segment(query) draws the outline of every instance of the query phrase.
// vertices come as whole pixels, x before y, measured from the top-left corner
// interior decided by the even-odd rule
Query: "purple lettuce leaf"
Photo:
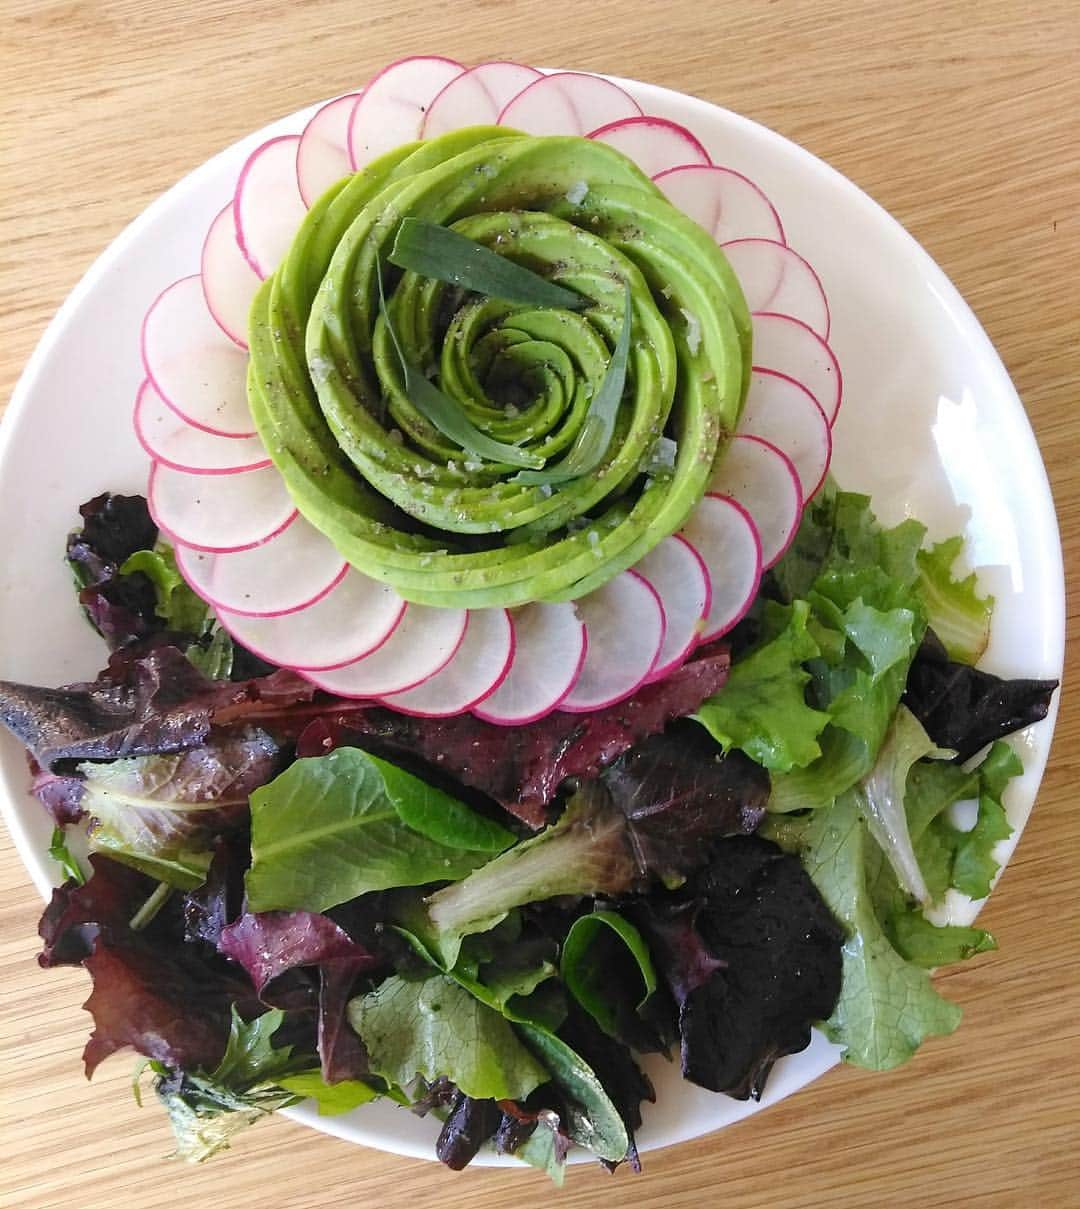
[[[114,941],[130,933],[130,919],[155,889],[155,880],[135,870],[98,854],[90,854],[89,861],[91,875],[83,886],[70,881],[54,890],[39,922],[38,929],[44,947],[37,960],[44,969],[62,965],[79,965],[91,954],[95,939],[101,934]]]
[[[474,1099],[457,1090],[454,1095],[443,1127],[437,1139],[435,1149],[438,1159],[453,1171],[461,1171],[468,1165],[486,1142],[494,1138],[504,1119],[504,1113],[497,1103],[490,1099]]]
[[[31,778],[30,791],[42,804],[58,826],[62,827],[68,824],[78,822],[84,815],[82,800],[85,790],[82,779],[76,776],[57,775],[42,769],[28,753]]]
[[[237,832],[215,838],[214,851],[204,883],[185,894],[183,902],[184,926],[184,939],[188,942],[202,941],[216,948],[224,928],[238,918],[243,911],[244,893],[244,875],[250,864],[250,841],[248,833]]]
[[[1058,680],[1004,679],[957,661],[950,660],[944,646],[932,631],[928,631],[909,670],[903,702],[917,718],[936,746],[956,751],[958,760],[967,760],[991,742],[1044,719],[1048,712],[1052,695],[1058,684]]]
[[[626,909],[649,941],[652,955],[678,1003],[683,1075],[694,1083],[739,1099],[759,1098],[776,1059],[808,1046],[812,1023],[829,1017],[840,991],[842,932],[798,859],[757,836],[725,839],[715,850],[713,860],[673,900],[640,900]]]
[[[264,1003],[270,990],[274,993],[281,977],[302,967],[317,967],[319,982],[318,1019],[318,1050],[325,1082],[334,1083],[368,1073],[367,1057],[359,1038],[346,1021],[346,1006],[358,975],[384,964],[382,957],[361,946],[330,918],[313,912],[279,912],[245,913],[221,931],[218,951],[242,965]]]

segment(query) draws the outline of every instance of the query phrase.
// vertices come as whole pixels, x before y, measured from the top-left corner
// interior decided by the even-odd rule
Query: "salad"
[[[929,970],[995,947],[985,930],[937,923],[932,909],[951,891],[984,898],[998,869],[994,847],[1010,832],[1001,796],[1021,764],[1003,737],[1045,716],[1055,682],[999,679],[975,667],[988,639],[992,604],[964,572],[961,538],[927,546],[919,522],[880,526],[866,497],[842,491],[826,474],[841,386],[824,289],[756,185],[712,161],[691,131],[643,113],[619,87],[594,77],[422,58],[391,65],[362,91],[323,107],[300,136],[274,139],[255,150],[205,240],[200,273],[168,287],[146,314],[135,429],[152,462],[145,497],[104,493],[85,503],[66,550],[83,610],[112,652],[95,682],[54,689],[0,682],[0,719],[28,748],[33,790],[57,823],[50,851],[66,876],[42,917],[43,965],[84,964],[93,980],[87,1074],[117,1049],[134,1049],[188,1159],[209,1158],[242,1127],[303,1098],[334,1114],[382,1097],[442,1120],[436,1153],[458,1169],[489,1144],[560,1177],[571,1144],[609,1165],[640,1166],[633,1136],[653,1091],[638,1056],[676,1053],[684,1078],[723,1095],[759,1098],[776,1060],[805,1048],[815,1023],[857,1064],[886,1070],[958,1023],[958,1010],[935,992]]]

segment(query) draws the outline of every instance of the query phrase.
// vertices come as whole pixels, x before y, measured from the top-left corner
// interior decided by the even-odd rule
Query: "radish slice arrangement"
[[[376,701],[419,717],[466,712],[498,725],[522,725],[557,709],[581,713],[615,703],[680,666],[699,643],[722,636],[746,614],[765,571],[783,555],[829,466],[831,431],[843,393],[840,367],[829,345],[830,314],[823,286],[811,264],[789,246],[777,209],[748,175],[714,162],[691,130],[643,111],[631,94],[607,79],[576,72],[549,73],[504,60],[467,68],[451,59],[423,55],[394,62],[358,90],[323,105],[300,132],[270,139],[247,157],[233,194],[206,231],[198,273],[173,283],[151,304],[143,324],[141,350],[146,376],[134,409],[134,430],[151,459],[148,493],[152,515],[175,546],[178,569],[236,639],[273,663],[295,669],[328,693]],[[633,567],[576,601],[466,611],[408,604],[391,588],[351,568],[330,540],[301,516],[254,427],[247,401],[247,314],[260,284],[282,260],[308,208],[333,184],[404,142],[495,123],[536,135],[574,135],[606,143],[633,160],[675,205],[720,243],[753,313],[753,367],[742,415],[702,498],[678,533],[664,539]]]

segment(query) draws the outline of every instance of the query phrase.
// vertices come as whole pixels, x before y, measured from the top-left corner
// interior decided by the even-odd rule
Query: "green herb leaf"
[[[53,830],[48,850],[48,854],[61,868],[66,879],[72,879],[79,885],[85,884],[86,878],[78,862],[68,848],[64,827],[56,826]]]
[[[167,623],[170,630],[199,637],[209,630],[213,616],[208,606],[189,587],[178,570],[172,548],[160,540],[152,550],[139,550],[128,557],[118,570],[120,575],[129,575],[136,572],[146,575],[154,587],[157,600],[155,611]]]
[[[587,298],[554,283],[451,228],[420,219],[408,217],[401,223],[389,258],[391,263],[424,277],[442,281],[495,299],[527,305],[579,310],[591,305]]]
[[[523,1099],[549,1078],[547,1072],[525,1047],[502,1015],[478,1000],[453,979],[439,973],[421,981],[408,982],[395,974],[373,991],[350,1002],[348,1010],[349,1021],[362,1038],[370,1056],[372,1071],[393,1084],[404,1088],[419,1076],[431,1081],[445,1075],[467,1095],[480,1099]]]
[[[394,347],[402,370],[405,392],[413,406],[441,433],[460,446],[467,453],[490,462],[537,469],[544,465],[544,458],[518,447],[494,440],[471,423],[460,404],[434,385],[405,353],[393,325],[385,298],[380,266],[377,276],[381,314]]]
[[[624,283],[625,297],[623,320],[618,339],[603,380],[590,405],[581,429],[566,456],[548,469],[519,471],[512,481],[530,485],[549,485],[569,481],[590,474],[599,467],[610,446],[617,416],[625,388],[632,327],[632,301],[629,283]]]
[[[495,838],[495,827],[411,775],[396,768],[386,777],[387,764],[355,748],[340,748],[326,756],[301,759],[251,796],[252,864],[245,881],[250,911],[301,910],[320,912],[370,891],[460,879],[489,858]],[[453,803],[442,820],[435,823],[440,801]],[[454,839],[454,847],[428,837],[435,832]],[[410,817],[424,826],[428,834],[421,834],[404,820]],[[484,843],[483,849],[467,848],[470,843]]]

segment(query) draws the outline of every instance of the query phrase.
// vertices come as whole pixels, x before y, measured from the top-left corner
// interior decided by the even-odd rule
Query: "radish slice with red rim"
[[[571,135],[582,136],[618,120],[642,115],[642,110],[636,101],[617,85],[600,77],[572,72],[561,72],[545,76],[530,84],[510,100],[498,117],[498,123],[534,135]]]
[[[463,640],[453,658],[438,672],[414,688],[381,698],[382,704],[399,712],[416,716],[443,717],[462,713],[494,692],[505,678],[514,656],[514,631],[509,613],[504,609],[486,608],[470,612]]]
[[[233,207],[231,202],[215,218],[208,231],[201,254],[201,282],[207,306],[213,318],[227,336],[243,349],[247,349],[248,316],[261,280],[237,244]]]
[[[635,565],[635,570],[644,575],[660,597],[665,613],[665,635],[656,663],[648,678],[650,682],[662,679],[683,663],[698,642],[704,620],[709,613],[711,602],[711,584],[708,572],[700,555],[682,536],[675,534],[663,540]]]
[[[433,100],[424,117],[420,133],[422,138],[431,138],[466,126],[495,124],[508,102],[542,74],[534,68],[511,61],[493,61],[474,66],[451,80]]]
[[[338,668],[369,655],[387,641],[405,612],[405,602],[392,588],[351,569],[327,592],[312,604],[291,612],[275,616],[251,616],[218,609],[219,621],[232,636],[255,654],[272,663],[297,670],[314,670]]]
[[[731,169],[718,166],[689,165],[677,167],[656,174],[653,179],[672,203],[700,225],[720,244],[750,238],[761,238],[784,242],[783,228],[775,208],[761,189],[747,177]]]
[[[155,523],[176,541],[204,550],[225,551],[245,549],[265,541],[283,529],[297,513],[277,469],[273,466],[223,475],[194,475],[154,462],[150,473],[148,489],[148,505]]]
[[[259,437],[226,437],[213,434],[193,426],[166,404],[149,380],[145,380],[138,391],[134,414],[134,427],[140,443],[152,458],[172,468],[194,474],[227,474],[269,466],[270,459]]]
[[[255,273],[263,280],[270,275],[288,250],[307,211],[298,183],[296,161],[300,136],[280,136],[269,140],[252,152],[241,171],[233,201],[236,241]]]
[[[709,165],[711,160],[705,148],[689,130],[667,119],[648,115],[641,115],[611,122],[591,132],[588,137],[616,148],[636,163],[641,170],[652,177],[673,167],[692,164]]]
[[[652,584],[638,572],[629,569],[575,602],[585,624],[588,644],[585,659],[574,687],[558,706],[566,712],[585,712],[617,703],[630,695],[648,679],[662,649],[665,633],[665,617],[661,599]]]
[[[248,355],[229,339],[210,314],[198,274],[174,282],[159,295],[146,314],[141,333],[141,353],[147,375],[164,402],[195,427],[220,436],[254,436],[255,428],[247,401],[246,383]]]
[[[402,59],[387,66],[368,83],[351,113],[348,131],[348,149],[353,170],[359,170],[384,153],[418,138],[427,108],[446,85],[465,71],[464,65],[442,56],[418,56]]]
[[[354,92],[338,98],[321,107],[308,123],[301,135],[295,156],[295,173],[300,196],[308,208],[332,185],[353,171],[348,145],[349,126],[352,111],[362,93]]]
[[[826,296],[817,273],[809,263],[786,245],[772,240],[743,239],[725,243],[722,248],[741,285],[749,309],[753,312],[771,312],[790,316],[803,322],[825,341],[829,338],[830,316]]]
[[[468,618],[467,611],[409,604],[391,636],[373,652],[363,658],[332,671],[303,671],[303,675],[318,687],[341,696],[371,699],[402,692],[424,682],[448,664],[460,646],[465,634]]]
[[[790,378],[774,372],[758,370],[752,373],[749,390],[738,425],[738,433],[759,438],[779,449],[790,461],[798,477],[804,503],[814,496],[824,480],[831,457],[831,429],[822,408],[807,388]]]
[[[178,543],[175,550],[178,567],[187,582],[197,594],[217,609],[253,616],[274,616],[309,607],[328,593],[346,574],[348,564],[326,537],[297,514],[282,530],[258,545],[227,553],[197,550]]]
[[[554,710],[576,683],[586,654],[586,630],[572,603],[550,603],[536,602],[514,610],[512,614],[515,642],[513,659],[501,684],[472,711],[477,717],[498,725],[518,725],[537,720]]]
[[[709,492],[731,497],[749,512],[760,539],[762,566],[766,571],[782,556],[794,538],[802,512],[802,498],[799,478],[790,460],[774,446],[756,437],[743,434],[732,437],[710,481]]]
[[[836,357],[827,343],[806,324],[790,316],[766,312],[752,313],[753,337],[753,369],[774,371],[791,378],[805,386],[819,404],[831,426],[834,422],[840,405],[842,393],[842,376]]]
[[[702,642],[709,641],[726,633],[746,614],[757,592],[761,576],[761,545],[755,526],[747,511],[733,499],[706,493],[682,529],[682,534],[698,552],[708,571],[712,588],[710,608],[703,625]]]

